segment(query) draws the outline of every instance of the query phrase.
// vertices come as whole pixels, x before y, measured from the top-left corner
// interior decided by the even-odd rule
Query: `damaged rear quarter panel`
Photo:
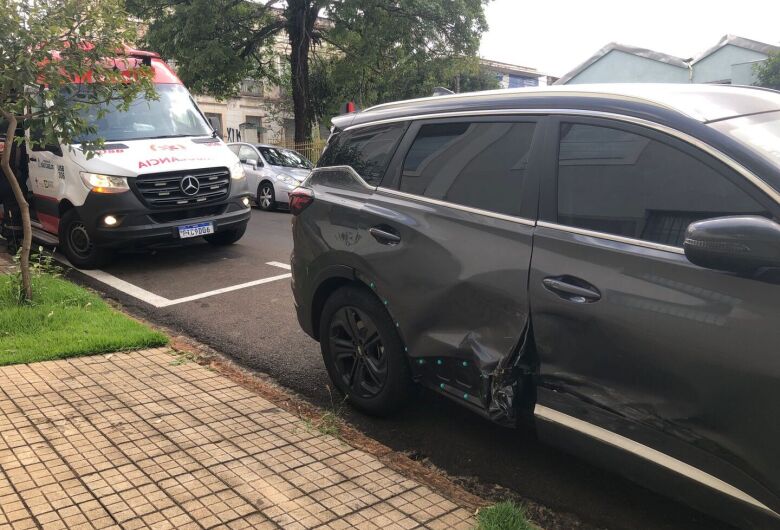
[[[529,304],[527,290],[534,223],[520,218],[498,217],[427,202],[390,191],[368,187],[347,168],[324,168],[314,172],[305,185],[313,188],[316,199],[307,212],[296,220],[293,230],[309,232],[296,239],[296,270],[305,269],[295,277],[306,277],[306,270],[320,271],[336,265],[352,267],[355,277],[374,292],[387,308],[405,345],[415,379],[497,421],[510,424],[514,422],[515,385],[524,372],[518,361],[529,327]],[[399,244],[382,244],[369,233],[371,227],[389,228],[401,237]],[[304,290],[316,290],[312,284]]]
[[[397,322],[399,331],[407,347],[415,374],[422,383],[484,411],[492,401],[490,388],[494,376],[504,369],[522,339],[528,322],[529,308],[527,289],[533,227],[527,224],[429,204],[394,195],[376,192],[360,213],[365,230],[372,225],[386,224],[398,229],[402,242],[395,246],[380,245],[365,231],[365,246],[359,253],[366,262],[361,270],[369,283],[375,283],[377,295],[386,300],[389,312]]]

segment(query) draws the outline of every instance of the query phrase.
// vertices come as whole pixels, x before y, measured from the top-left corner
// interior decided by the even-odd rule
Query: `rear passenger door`
[[[546,169],[529,286],[534,333],[540,364],[537,413],[543,438],[557,427],[575,431],[686,477],[679,483],[666,482],[669,489],[692,483],[704,484],[720,492],[728,500],[777,511],[780,488],[780,461],[775,443],[780,437],[776,403],[780,403],[780,326],[767,325],[770,318],[777,320],[780,285],[776,278],[754,279],[697,267],[687,260],[681,247],[688,223],[702,219],[730,215],[778,216],[777,206],[741,175],[692,145],[654,130],[618,121],[565,117],[551,119],[560,148]]]
[[[424,120],[412,124],[391,162],[385,178],[365,207],[367,272],[394,317],[413,363],[414,374],[422,383],[500,420],[512,415],[506,390],[509,384],[497,375],[509,366],[527,325],[529,308],[527,286],[538,197],[538,182],[532,154],[538,122],[535,118],[495,117]]]

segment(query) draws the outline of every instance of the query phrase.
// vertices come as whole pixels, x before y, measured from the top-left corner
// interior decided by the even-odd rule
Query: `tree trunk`
[[[13,192],[21,214],[23,231],[23,240],[21,250],[20,262],[23,296],[23,300],[27,302],[32,301],[32,291],[29,261],[32,238],[32,230],[28,203],[10,165],[11,148],[16,134],[17,120],[15,115],[4,111],[3,116],[8,122],[5,146],[2,156],[1,163],[3,172]],[[7,213],[8,206],[4,205]]]
[[[288,0],[287,5],[286,22],[289,41],[291,47],[290,52],[291,78],[295,128],[295,146],[300,149],[302,144],[311,142],[312,136],[311,131],[313,120],[310,98],[309,71],[309,55],[312,44],[312,35],[320,8],[317,2],[310,2],[310,0]]]

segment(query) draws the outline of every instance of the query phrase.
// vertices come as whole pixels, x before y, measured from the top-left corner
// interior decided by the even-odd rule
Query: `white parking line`
[[[224,293],[242,289],[271,282],[291,277],[291,273],[288,273],[248,282],[210,291],[168,301],[166,306],[187,302],[204,298]]]
[[[76,269],[80,272],[124,293],[157,307],[164,307],[171,304],[171,300],[155,294],[112,275],[101,270],[86,270]]]
[[[279,262],[273,261],[272,262],[268,262],[265,264],[269,265],[286,269],[287,270],[291,270],[291,265]]]
[[[67,259],[58,257],[61,262],[77,270],[83,274],[99,281],[117,290],[158,308],[166,307],[238,290],[292,277],[291,273],[287,273],[209,291],[181,298],[169,299],[146,290],[130,283],[102,270],[85,270],[77,269],[70,264]],[[276,267],[290,270],[290,265],[273,261],[265,264]]]

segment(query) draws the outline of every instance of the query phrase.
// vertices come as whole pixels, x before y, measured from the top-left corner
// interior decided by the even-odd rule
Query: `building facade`
[[[210,121],[219,123],[218,131],[225,141],[241,141],[253,143],[264,143],[288,146],[294,145],[294,116],[292,112],[292,97],[280,86],[262,80],[246,79],[241,83],[237,96],[222,100],[207,95],[194,95],[195,101]],[[283,77],[288,66],[289,42],[284,31],[276,35],[273,46],[274,52],[273,67],[279,77]],[[328,25],[330,21],[320,17],[317,22],[318,27]],[[324,133],[315,128],[314,140]],[[325,47],[324,53],[329,53]]]
[[[753,85],[756,80],[754,70],[756,64],[766,60],[770,55],[780,51],[780,46],[773,45],[726,34],[716,45],[694,58],[681,58],[655,51],[614,43],[608,44],[587,60],[560,78],[555,84],[604,83],[645,82],[654,83],[707,83]]]
[[[277,86],[255,80],[247,79],[242,83],[237,97],[222,100],[218,100],[210,96],[194,95],[197,104],[211,121],[219,124],[218,131],[226,141],[243,141],[253,143],[265,143],[292,146],[294,142],[294,118],[290,110],[292,106],[289,94]],[[532,86],[545,86],[554,82],[556,78],[544,74],[533,68],[481,59],[482,66],[497,76],[501,88],[512,88]],[[314,129],[314,141],[323,140],[328,136],[327,124],[321,124]],[[286,43],[281,41],[276,45],[280,53],[277,59],[277,69],[282,72]]]
[[[210,120],[219,124],[218,131],[226,141],[244,141],[254,143],[269,143],[284,144],[292,141],[294,136],[294,122],[292,114],[284,110],[288,107],[282,99],[288,96],[277,86],[270,86],[260,81],[246,79],[241,85],[238,96],[223,100],[218,100],[210,96],[194,95],[197,104]]]
[[[533,68],[494,61],[486,59],[480,59],[480,64],[487,70],[494,73],[498,79],[500,88],[506,89],[511,88],[546,86],[553,83],[557,78],[546,75]]]

